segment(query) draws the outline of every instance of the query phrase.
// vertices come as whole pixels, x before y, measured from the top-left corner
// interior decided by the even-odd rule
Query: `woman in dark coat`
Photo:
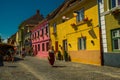
[[[50,48],[48,52],[49,55],[48,58],[50,65],[52,65],[53,66],[55,61],[55,57],[54,50],[53,46],[51,47]]]

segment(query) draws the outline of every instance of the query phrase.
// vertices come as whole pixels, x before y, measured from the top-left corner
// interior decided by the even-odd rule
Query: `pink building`
[[[48,54],[48,48],[50,40],[49,32],[49,28],[48,21],[46,20],[41,21],[31,32],[33,33],[31,35],[32,43],[34,54],[35,55],[39,57],[42,57],[47,58]]]

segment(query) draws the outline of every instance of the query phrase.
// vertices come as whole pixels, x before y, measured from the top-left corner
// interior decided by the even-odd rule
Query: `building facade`
[[[31,29],[32,35],[31,36],[33,51],[34,55],[38,56],[39,57],[47,58],[48,56],[48,51],[49,47],[48,49],[50,43],[48,42],[50,42],[49,29],[48,21],[46,20],[41,21],[32,31]]]
[[[55,17],[51,20],[50,21],[50,32],[52,43],[52,47],[53,45],[56,52],[56,54],[57,56],[57,53],[61,53],[61,54],[65,60],[65,55],[67,52],[68,59],[74,62],[79,62],[88,64],[101,65],[101,56],[100,39],[100,30],[99,26],[98,11],[98,7],[97,0],[67,0],[63,3],[62,8],[61,7]]]
[[[105,9],[104,7],[105,11],[105,12],[102,14],[106,16],[105,17],[106,21],[105,19],[106,25],[106,31],[107,35],[106,33],[107,41],[107,46],[110,46],[106,49],[108,49],[108,52],[120,52],[120,23],[119,25],[120,17],[119,19],[120,13],[120,0],[104,0]]]
[[[35,15],[32,16],[21,23],[19,27],[18,34],[19,38],[18,36],[19,45],[18,46],[20,52],[22,49],[23,48],[25,48],[27,53],[29,53],[29,49],[30,50],[32,46],[31,45],[31,38],[30,40],[31,36],[31,30],[37,25],[39,25],[37,24],[45,18],[40,14],[39,10],[37,10]]]
[[[120,54],[120,23],[119,25],[120,19],[120,0],[98,0],[99,4],[100,17],[100,21],[102,36],[103,52],[104,56],[103,54],[103,59],[104,65],[115,66],[120,67],[120,62],[119,64],[120,58],[119,59],[120,55],[119,52]]]

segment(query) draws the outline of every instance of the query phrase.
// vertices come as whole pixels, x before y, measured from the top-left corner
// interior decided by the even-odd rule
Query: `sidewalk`
[[[42,80],[120,80],[120,68],[111,67],[105,66],[97,66],[85,64],[70,62],[60,61],[56,60],[54,68],[53,66],[52,68],[49,64],[48,60],[46,59],[41,59],[37,57],[30,57],[28,56],[22,61],[18,63],[23,66],[25,68],[35,76],[39,79]]]

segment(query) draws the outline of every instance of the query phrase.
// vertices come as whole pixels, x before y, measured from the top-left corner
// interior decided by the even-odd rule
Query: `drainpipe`
[[[104,63],[103,50],[102,40],[101,29],[101,23],[100,10],[100,5],[99,4],[100,0],[97,0],[98,8],[98,15],[99,27],[99,31],[100,35],[99,33],[100,39],[100,50],[101,58],[100,56],[101,60],[101,65],[105,64]]]

